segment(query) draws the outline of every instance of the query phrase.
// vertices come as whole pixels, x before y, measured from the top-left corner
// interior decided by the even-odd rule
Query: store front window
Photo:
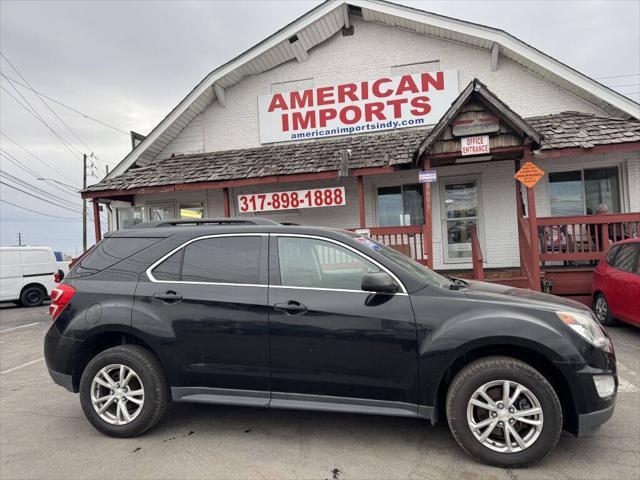
[[[122,229],[131,227],[144,221],[143,214],[143,207],[127,207],[125,208],[120,208],[116,209],[117,215],[117,223],[118,229]]]
[[[202,203],[196,203],[192,204],[180,204],[180,218],[186,219],[193,218],[203,218],[203,213],[204,211]]]
[[[423,208],[422,187],[419,183],[412,185],[407,185],[388,187],[382,187],[378,188],[378,200],[377,205],[378,221],[378,225],[382,227],[420,225],[424,222]]]
[[[609,213],[620,213],[619,176],[617,167],[602,168],[549,173],[549,187],[550,211],[552,216],[576,216],[595,213],[599,205],[603,204],[607,205]]]
[[[173,206],[169,204],[164,205],[148,205],[149,219],[151,221],[169,220],[174,218],[173,210]]]

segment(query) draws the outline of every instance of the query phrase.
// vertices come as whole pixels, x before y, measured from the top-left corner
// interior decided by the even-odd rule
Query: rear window
[[[238,237],[221,237],[204,239],[193,242],[170,256],[153,269],[152,274],[155,280],[215,283],[259,284],[261,237],[257,236],[242,236]]]
[[[78,263],[74,268],[73,274],[77,276],[84,276],[96,273],[106,269],[135,254],[160,240],[157,238],[106,238],[97,245],[83,258]]]
[[[182,264],[182,281],[189,281],[219,283],[254,284],[259,284],[260,252],[261,237],[246,236],[248,237],[224,237],[199,240],[186,246]]]

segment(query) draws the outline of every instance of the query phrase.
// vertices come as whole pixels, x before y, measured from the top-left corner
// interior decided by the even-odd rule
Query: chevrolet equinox
[[[160,420],[171,401],[390,415],[447,421],[455,440],[471,457],[500,467],[521,467],[537,462],[555,447],[564,428],[579,437],[594,431],[613,414],[618,381],[612,343],[587,306],[555,296],[493,284],[444,277],[371,238],[338,229],[281,225],[258,218],[154,222],[111,233],[79,260],[51,296],[50,312],[53,322],[44,340],[46,361],[52,380],[78,395],[86,417],[96,429],[114,437],[130,437],[142,434]]]

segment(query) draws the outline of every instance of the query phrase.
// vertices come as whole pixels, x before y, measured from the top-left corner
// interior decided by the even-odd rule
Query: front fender
[[[447,308],[437,308],[433,298],[424,297],[413,304],[416,311],[418,334],[418,354],[420,378],[420,401],[422,405],[435,406],[437,402],[438,388],[446,373],[460,360],[476,350],[483,350],[490,352],[492,348],[501,352],[513,348],[515,357],[519,348],[527,352],[533,352],[550,363],[585,364],[583,346],[581,342],[568,332],[566,327],[552,311],[469,301],[447,302]]]

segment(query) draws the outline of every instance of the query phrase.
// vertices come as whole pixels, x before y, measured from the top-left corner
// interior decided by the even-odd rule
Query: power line
[[[39,200],[47,202],[48,204],[52,204],[65,209],[71,211],[75,213],[80,213],[80,211],[66,206],[64,205],[58,204],[46,198],[43,198],[39,196],[29,192],[10,184],[0,180],[0,184],[7,186],[22,193],[26,194]]]
[[[62,219],[67,220],[77,220],[75,221],[81,220],[81,217],[65,217],[53,215],[48,213],[44,213],[21,206],[0,198],[0,202],[8,204],[12,206],[26,211],[45,216],[52,218]]]
[[[120,129],[114,126],[102,121],[97,119],[78,110],[64,103],[54,99],[37,90],[26,85],[10,77],[3,73],[0,73],[0,75],[4,77],[8,80],[13,82],[38,94],[50,101],[68,109],[73,112],[87,119],[109,128],[125,135],[130,138],[130,133]]]
[[[59,170],[43,160],[34,154],[25,147],[20,144],[16,141],[11,138],[3,132],[0,131],[0,135],[5,137],[12,143],[24,151],[28,154],[33,158],[37,160],[49,168],[57,174],[71,182],[75,182],[72,179],[62,174]],[[79,187],[77,187],[79,191]]]
[[[0,156],[8,160],[15,165],[24,170],[28,173],[34,177],[39,180],[42,178],[42,175],[36,172],[26,165],[21,162],[0,147]],[[70,194],[70,188],[64,188],[60,185],[67,185],[65,184],[59,184],[54,182],[52,185],[55,188],[68,195]],[[79,193],[75,190],[72,190],[76,193]]]
[[[32,184],[6,172],[0,170],[0,176],[1,176],[16,183],[21,186],[41,195],[48,197],[52,200],[58,202],[62,202],[66,204],[71,207],[75,207],[80,206],[73,201],[62,198],[54,194]]]
[[[14,85],[10,83],[10,84],[16,91],[26,104],[24,104],[7,90],[4,86],[0,85],[0,89],[1,89],[7,94],[17,103],[24,109],[47,127],[60,142],[73,154],[76,158],[80,159],[79,150],[75,149],[69,142],[60,135],[39,115],[35,109],[30,103],[17,89]]]
[[[94,150],[86,144],[75,132],[53,109],[43,98],[38,92],[34,92],[43,105],[56,117],[75,138],[86,148],[90,151]],[[0,50],[0,56],[2,56],[9,65],[20,77],[28,86],[30,90],[34,91],[31,85],[21,73],[9,60]],[[11,80],[8,81],[12,84],[14,83]]]
[[[635,73],[633,74],[622,75],[618,75],[599,77],[598,77],[593,78],[597,80],[602,79],[619,78],[635,76],[640,76],[640,73]]]
[[[90,152],[92,157],[96,159],[96,161],[101,161],[94,153],[94,149],[87,145],[75,132],[53,109],[44,99],[39,93],[35,91],[30,83],[14,65],[2,51],[0,51],[0,55],[7,63],[18,75],[26,84],[31,91],[34,92],[40,101],[64,126],[71,134],[74,137]],[[9,81],[16,92],[20,94],[18,90],[10,79]],[[26,99],[20,95],[25,101]]]

